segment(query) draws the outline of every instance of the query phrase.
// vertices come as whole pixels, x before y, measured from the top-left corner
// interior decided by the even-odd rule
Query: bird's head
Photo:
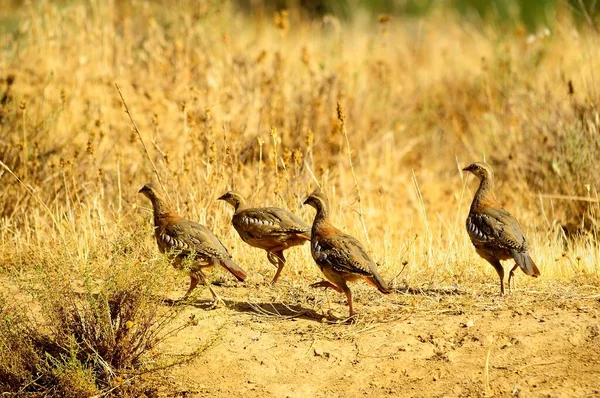
[[[493,170],[490,165],[485,162],[476,162],[462,169],[465,171],[470,172],[482,180],[485,179],[489,179],[493,177]]]
[[[327,209],[328,205],[328,200],[324,193],[318,188],[310,194],[303,203],[305,205],[309,205],[313,207],[318,210]]]
[[[243,196],[237,192],[233,191],[229,191],[219,197],[218,200],[222,200],[230,204],[236,209],[242,204],[246,202]]]
[[[157,198],[157,191],[155,186],[151,183],[147,183],[138,191],[152,201]]]

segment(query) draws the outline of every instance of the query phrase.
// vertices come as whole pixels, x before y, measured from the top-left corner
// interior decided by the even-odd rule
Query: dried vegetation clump
[[[170,268],[162,261],[137,260],[151,255],[140,251],[140,241],[146,236],[138,234],[106,243],[100,243],[95,247],[103,252],[103,257],[91,250],[86,260],[68,255],[64,242],[56,241],[54,250],[42,251],[34,247],[21,246],[18,257],[3,263],[3,269],[9,289],[0,300],[0,385],[3,391],[19,393],[49,393],[72,397],[89,396],[115,388],[140,392],[143,388],[136,390],[131,387],[139,376],[153,369],[171,365],[168,361],[158,361],[148,354],[160,341],[192,324],[172,324],[181,309],[177,307],[159,306],[159,302],[168,292],[174,281],[164,272]],[[176,361],[188,360],[192,355],[185,355]]]

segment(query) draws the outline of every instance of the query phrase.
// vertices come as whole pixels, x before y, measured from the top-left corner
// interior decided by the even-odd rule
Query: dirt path
[[[166,384],[158,390],[160,396],[261,397],[393,396],[566,396],[600,396],[600,289],[573,292],[566,288],[549,287],[543,292],[518,292],[503,298],[486,293],[453,295],[427,294],[395,294],[384,298],[367,288],[356,288],[358,321],[351,325],[323,322],[318,318],[330,308],[345,315],[344,303],[340,296],[296,288],[285,294],[286,286],[271,290],[259,286],[246,301],[242,296],[249,293],[241,288],[229,288],[230,307],[209,311],[204,309],[202,292],[194,304],[186,306],[181,318],[195,315],[198,325],[166,341],[160,352],[174,355],[192,351],[200,344],[217,339],[203,356],[162,376]],[[308,313],[297,318],[298,311]],[[303,303],[299,297],[312,299]]]

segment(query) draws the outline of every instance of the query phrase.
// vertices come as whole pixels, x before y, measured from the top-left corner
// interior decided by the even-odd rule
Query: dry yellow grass
[[[270,280],[273,270],[261,250],[250,248],[239,239],[230,223],[231,210],[215,199],[228,189],[240,190],[253,204],[284,206],[310,222],[314,213],[300,204],[318,182],[329,195],[334,223],[365,243],[385,276],[398,286],[442,288],[451,286],[483,294],[496,294],[497,278],[493,269],[474,252],[463,225],[477,183],[459,171],[464,165],[486,158],[497,171],[497,198],[521,223],[543,276],[536,280],[518,273],[517,284],[524,291],[550,290],[559,285],[599,287],[598,200],[598,113],[597,72],[600,68],[600,43],[596,34],[560,16],[550,34],[527,35],[519,28],[512,30],[474,26],[445,13],[420,20],[393,18],[389,21],[361,14],[350,24],[329,16],[321,21],[303,21],[294,10],[273,20],[269,15],[250,17],[225,4],[169,7],[153,3],[89,2],[64,5],[42,2],[13,11],[22,19],[17,33],[2,36],[1,78],[9,96],[0,108],[0,261],[3,273],[19,280],[31,277],[30,252],[53,252],[55,270],[78,286],[87,278],[100,281],[117,261],[162,261],[152,236],[151,210],[137,192],[145,183],[159,178],[180,214],[209,226],[255,282]],[[307,247],[292,249],[281,279],[297,288],[321,278]],[[154,171],[114,86],[118,85],[159,175]],[[120,243],[141,233],[147,236],[136,250],[121,251]],[[345,108],[345,134],[335,111],[338,101]],[[184,278],[171,270],[171,281]]]

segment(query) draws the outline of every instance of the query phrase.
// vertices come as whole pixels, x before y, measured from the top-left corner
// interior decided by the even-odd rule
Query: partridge
[[[501,294],[504,295],[504,270],[499,260],[514,259],[515,263],[509,274],[508,281],[509,291],[516,267],[520,267],[524,273],[533,277],[538,277],[540,273],[536,265],[528,253],[528,244],[523,232],[515,218],[504,209],[497,201],[494,194],[494,174],[490,165],[484,162],[476,162],[462,169],[472,173],[480,179],[480,184],[472,202],[466,222],[466,228],[477,253],[494,267],[500,279],[500,286]]]
[[[297,216],[288,211],[275,207],[250,208],[242,195],[231,190],[218,198],[223,200],[235,207],[232,219],[232,224],[244,242],[251,246],[263,249],[267,252],[267,257],[270,263],[278,267],[271,283],[276,283],[285,264],[284,250],[294,246],[301,245],[310,240],[310,226]]]
[[[183,218],[169,208],[152,184],[147,184],[138,191],[144,195],[152,202],[154,217],[155,235],[159,250],[163,253],[168,253],[172,256],[174,265],[179,270],[182,266],[182,262],[186,259],[191,260],[191,266],[189,270],[190,284],[188,291],[184,294],[184,299],[188,297],[200,282],[208,287],[214,299],[213,306],[224,302],[207,282],[203,269],[217,265],[223,266],[240,281],[245,281],[247,274],[241,267],[235,263],[227,250],[208,228],[198,223]]]
[[[362,245],[358,240],[334,227],[329,220],[329,202],[324,194],[318,188],[305,200],[304,204],[308,204],[316,209],[316,215],[312,226],[311,243],[311,255],[327,279],[311,285],[311,287],[319,287],[330,288],[346,295],[348,304],[350,317],[354,316],[352,293],[348,286],[347,282],[363,279],[384,294],[391,293],[382,277],[378,273],[376,265],[371,259]]]

